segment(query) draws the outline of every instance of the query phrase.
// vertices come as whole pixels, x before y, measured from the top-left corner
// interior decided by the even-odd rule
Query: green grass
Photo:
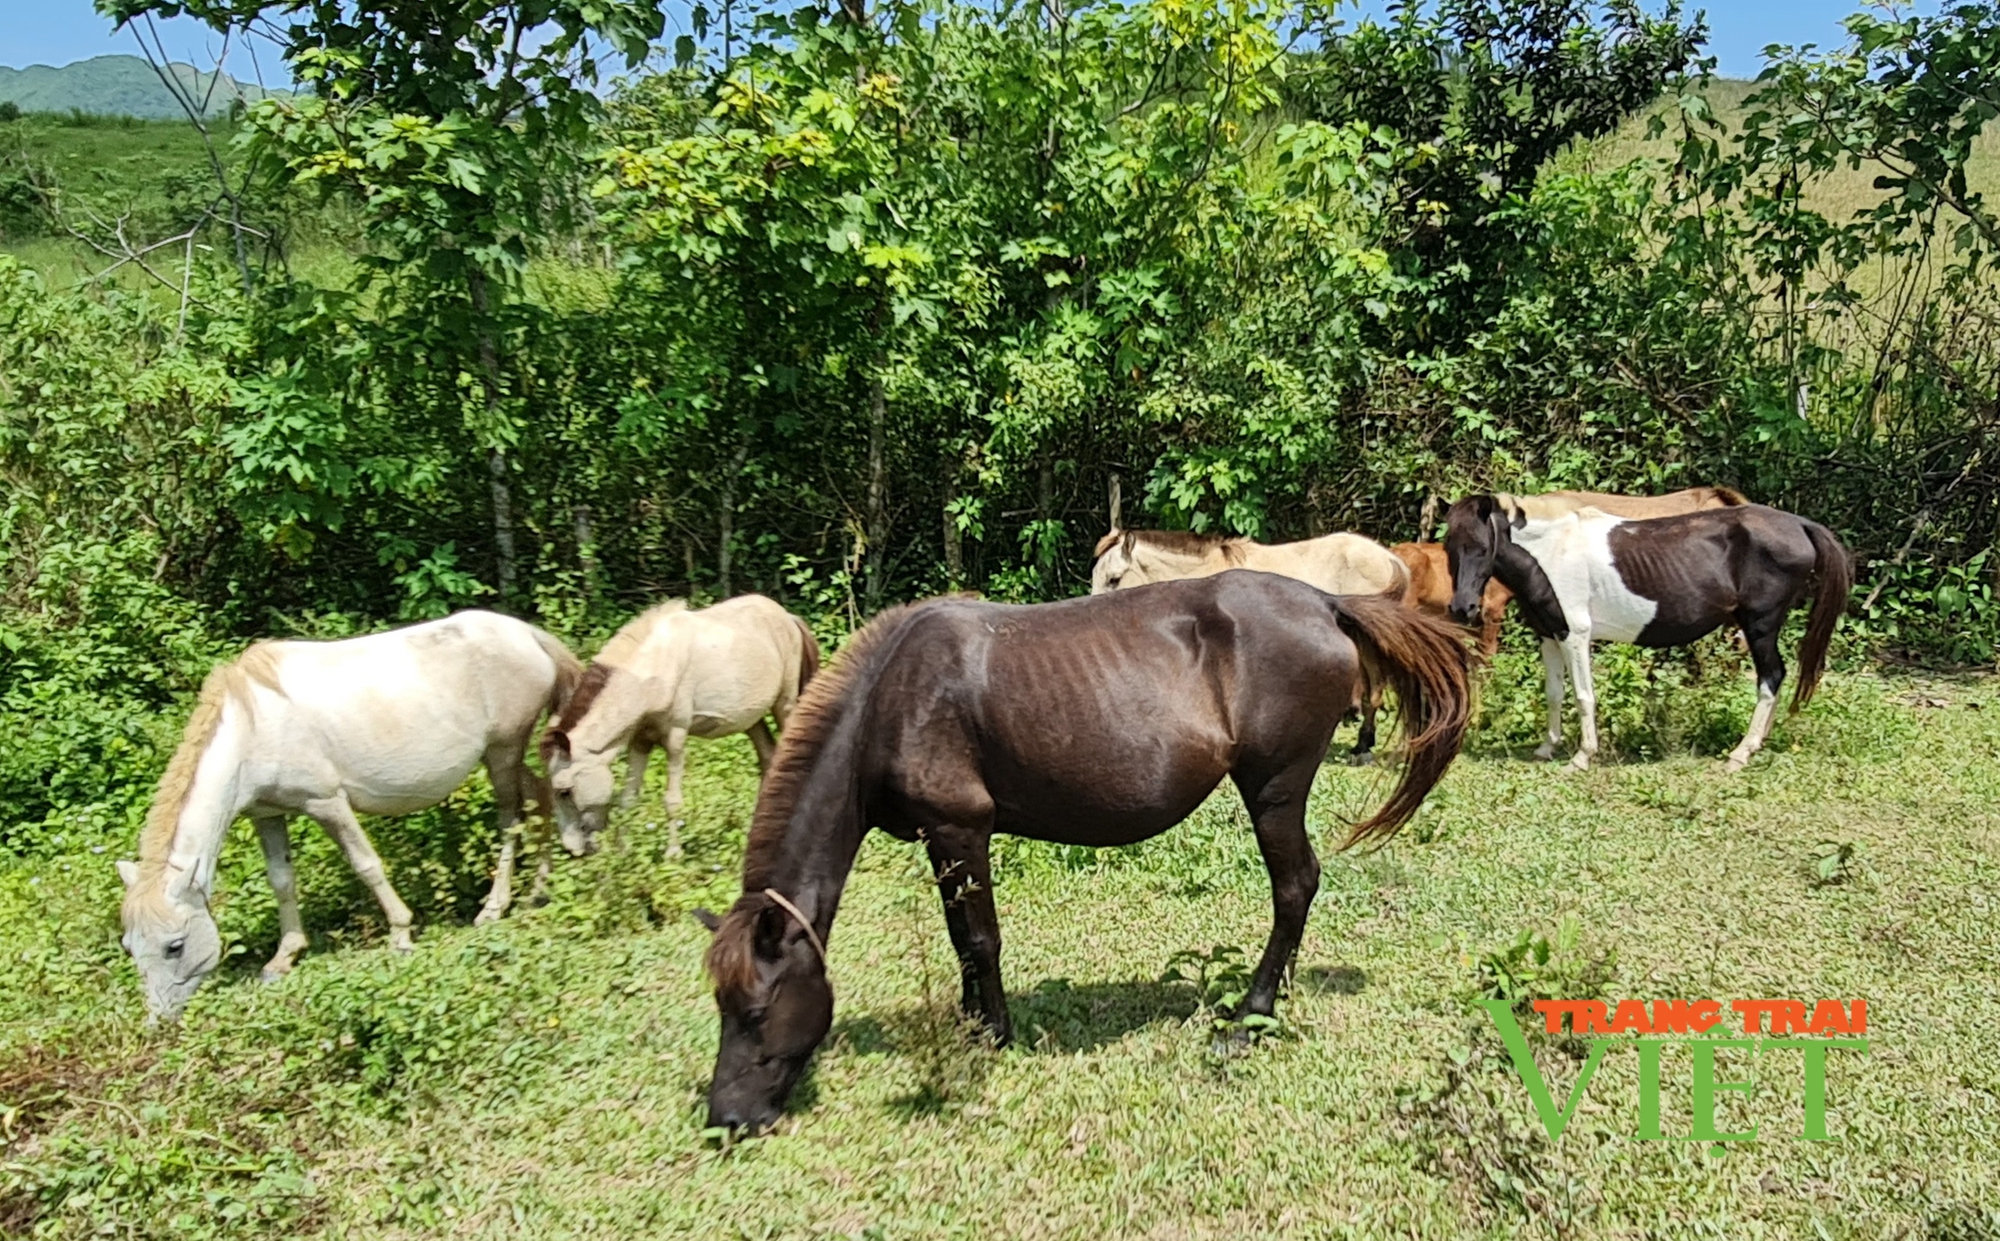
[[[321,840],[300,849],[313,950],[283,984],[257,986],[253,971],[277,932],[247,832],[229,847],[223,925],[247,950],[198,997],[181,1029],[143,1030],[136,982],[118,947],[111,857],[130,842],[83,833],[61,858],[18,860],[0,873],[0,1225],[59,1235],[282,1232],[319,1235],[1094,1236],[1987,1236],[2000,1221],[2000,1023],[1995,815],[2000,699],[1989,681],[1911,682],[1838,675],[1742,777],[1721,776],[1705,717],[1741,720],[1749,693],[1733,681],[1689,689],[1685,748],[1580,774],[1516,757],[1535,687],[1519,661],[1487,693],[1493,725],[1395,845],[1375,855],[1330,855],[1278,1039],[1219,1055],[1193,987],[1159,981],[1174,954],[1236,945],[1254,956],[1269,928],[1267,883],[1241,808],[1220,796],[1174,833],[1129,850],[1095,852],[1004,841],[996,878],[1019,1045],[996,1054],[966,1042],[951,1020],[957,975],[917,849],[872,836],[831,940],[836,1030],[777,1136],[723,1147],[700,1130],[716,1017],[698,968],[704,937],[686,910],[729,900],[755,776],[741,740],[696,748],[685,857],[664,860],[657,813],[630,813],[628,849],[558,866],[555,899],[492,928],[469,927],[484,846],[477,789],[446,814],[373,829],[423,927],[414,957],[391,958],[370,905]],[[1466,1008],[1483,958],[1529,930],[1558,942],[1545,989],[1640,997],[1867,997],[1873,1054],[1832,1063],[1833,1143],[1798,1140],[1797,1065],[1774,1057],[1763,1094],[1723,1118],[1756,1122],[1764,1136],[1715,1156],[1690,1143],[1636,1143],[1634,1058],[1611,1056],[1559,1146],[1543,1137],[1518,1081]],[[1384,791],[1380,773],[1328,766],[1312,814],[1320,841]],[[1667,1132],[1686,1131],[1686,1060],[1668,1062]],[[1813,861],[1824,842],[1856,846],[1843,882],[1823,886]],[[1576,1062],[1550,1044],[1540,1054],[1560,1097]]]

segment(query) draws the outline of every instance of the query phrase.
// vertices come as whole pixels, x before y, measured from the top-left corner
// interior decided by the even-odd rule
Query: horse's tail
[[[1853,583],[1852,563],[1848,553],[1836,536],[1827,527],[1800,517],[1801,524],[1813,544],[1818,583],[1805,634],[1797,653],[1798,677],[1791,709],[1794,713],[1809,703],[1823,674],[1831,639],[1838,620],[1845,610]]]
[[[792,614],[790,618],[798,628],[802,642],[799,674],[796,691],[802,693],[805,688],[818,673],[820,668],[821,656],[816,636],[811,628],[802,618]]]
[[[1471,715],[1470,656],[1456,628],[1411,609],[1388,597],[1338,596],[1330,600],[1343,631],[1356,643],[1364,667],[1373,665],[1396,692],[1406,741],[1403,775],[1387,801],[1374,815],[1354,826],[1340,847],[1344,849],[1366,840],[1385,842],[1411,818],[1458,754]]]
[[[538,627],[532,627],[533,637],[555,665],[556,675],[548,708],[551,720],[560,715],[569,702],[583,676],[584,666],[562,641]]]

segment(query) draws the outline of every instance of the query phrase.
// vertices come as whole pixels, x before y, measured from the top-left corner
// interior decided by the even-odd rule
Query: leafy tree
[[[384,286],[386,295],[418,310],[419,323],[402,323],[476,379],[483,407],[469,417],[489,474],[496,585],[503,602],[515,602],[517,569],[509,451],[521,435],[500,350],[503,333],[521,328],[520,278],[532,247],[574,225],[576,162],[589,140],[598,71],[597,39],[636,66],[663,25],[654,0],[158,0],[100,0],[100,9],[121,22],[143,15],[190,15],[220,30],[254,26],[277,39],[296,79],[313,90],[306,98],[264,100],[249,111],[259,151],[299,184],[315,185],[359,204],[371,250],[363,259],[371,276],[406,275],[415,286]]]
[[[1692,64],[1707,34],[1703,20],[1684,21],[1678,0],[1653,17],[1635,0],[1614,0],[1601,6],[1581,0],[1442,0],[1433,7],[1415,3],[1394,4],[1388,21],[1365,20],[1346,30],[1337,6],[1308,10],[1305,28],[1321,37],[1321,46],[1288,81],[1288,97],[1304,114],[1321,120],[1385,126],[1433,155],[1404,176],[1394,208],[1403,232],[1397,249],[1401,269],[1424,279],[1428,296],[1413,302],[1408,326],[1420,342],[1453,342],[1497,309],[1495,275],[1532,253],[1495,209],[1529,192],[1543,164],[1571,143],[1603,135],[1658,97],[1663,87]]]

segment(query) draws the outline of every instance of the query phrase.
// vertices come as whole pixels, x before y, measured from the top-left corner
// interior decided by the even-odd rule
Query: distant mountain
[[[11,101],[27,112],[67,112],[75,108],[91,113],[153,118],[180,118],[184,113],[148,63],[141,57],[130,55],[103,55],[58,68],[38,64],[21,69],[0,66],[0,101]],[[210,114],[226,113],[233,99],[256,100],[290,93],[282,90],[269,91],[223,74],[210,93],[211,74],[200,72],[190,65],[174,64],[170,69],[198,103],[206,97]]]

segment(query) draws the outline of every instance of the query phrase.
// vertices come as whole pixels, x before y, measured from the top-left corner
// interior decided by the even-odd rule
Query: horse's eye
[[[748,1024],[757,1025],[762,1023],[766,1013],[766,1009],[762,1007],[757,1007],[745,1011],[743,1019]]]
[[[173,958],[179,957],[184,949],[186,941],[182,938],[174,940],[167,945],[165,951],[166,956]]]

